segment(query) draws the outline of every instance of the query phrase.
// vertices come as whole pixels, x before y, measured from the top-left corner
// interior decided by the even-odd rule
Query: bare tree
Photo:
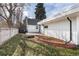
[[[17,24],[17,28],[18,26],[19,28],[22,21],[23,12],[23,8],[18,8],[17,10],[16,17],[17,21],[16,19]]]
[[[19,19],[16,17],[21,17],[20,14],[17,15],[17,10],[22,8],[19,7],[23,7],[24,4],[16,3],[0,3],[0,10],[3,12],[0,12],[0,17],[4,19],[8,25],[8,26],[10,30],[10,35],[11,37],[11,32],[14,31],[10,28],[14,26],[14,21],[16,21]],[[20,12],[21,11],[18,12],[19,14]],[[17,19],[14,18],[15,16],[16,18]],[[22,10],[21,12],[23,12]],[[18,22],[16,22],[16,23],[17,23]]]
[[[17,4],[13,3],[15,4],[9,3],[8,4],[6,3],[2,4],[0,4],[0,7],[3,12],[1,14],[0,12],[0,16],[6,20],[9,27],[13,26],[12,25],[12,15],[15,14],[15,10],[17,6]]]

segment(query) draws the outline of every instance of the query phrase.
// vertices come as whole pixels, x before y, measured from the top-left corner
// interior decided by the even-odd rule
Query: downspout
[[[40,27],[41,28],[40,26],[42,25],[39,25],[39,33],[41,33],[40,29],[41,31]]]
[[[43,28],[43,32],[41,33],[45,34],[44,25],[45,24],[42,24]]]
[[[70,23],[70,39],[67,43],[66,41],[66,44],[71,42],[72,40],[72,22],[68,16],[67,18]]]

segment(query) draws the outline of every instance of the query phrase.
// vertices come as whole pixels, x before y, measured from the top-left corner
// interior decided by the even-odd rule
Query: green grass
[[[21,47],[19,46],[21,45],[18,45],[15,51],[12,56],[21,56],[22,52],[23,52]]]
[[[27,38],[26,35],[22,35],[18,34],[19,35],[16,35],[7,41],[6,43],[1,46],[0,47],[0,55],[4,55],[2,56],[6,55],[4,56],[9,55],[13,55],[13,54],[18,56],[22,55],[29,56],[41,56],[39,55],[44,56],[79,56],[79,49],[73,49],[61,48],[57,48],[46,44],[42,44],[39,42],[40,43],[35,42],[33,38]]]
[[[16,35],[7,41],[2,45],[0,47],[0,55],[6,56],[7,55],[12,55],[14,52],[21,39],[21,35],[17,34],[19,35]]]

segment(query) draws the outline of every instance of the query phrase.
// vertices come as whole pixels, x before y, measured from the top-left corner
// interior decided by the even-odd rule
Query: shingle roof
[[[32,19],[28,18],[27,21],[28,24],[31,25],[37,25],[38,20],[36,19]]]

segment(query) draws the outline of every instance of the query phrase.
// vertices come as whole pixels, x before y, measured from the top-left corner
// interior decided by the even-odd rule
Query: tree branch
[[[3,13],[4,11],[5,18],[8,18],[6,13],[3,7],[2,6]]]
[[[0,16],[6,20],[8,19],[6,18],[5,18],[1,13]]]
[[[8,11],[9,13],[9,9],[6,5],[5,7]]]
[[[15,10],[17,6],[15,6],[12,11],[14,11]]]

